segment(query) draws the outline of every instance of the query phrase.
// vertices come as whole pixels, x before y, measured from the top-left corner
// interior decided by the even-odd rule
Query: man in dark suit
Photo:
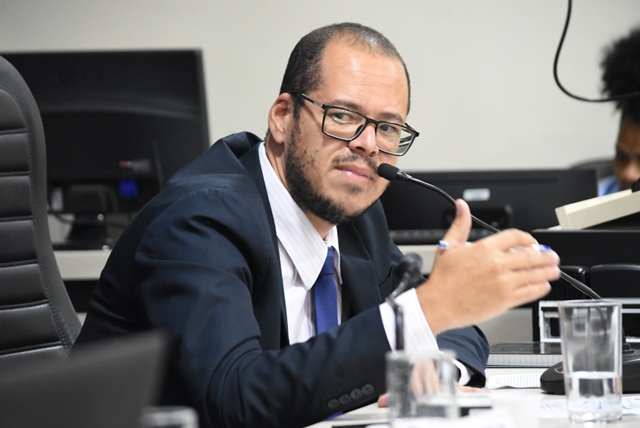
[[[383,300],[399,285],[398,266],[403,256],[390,239],[378,198],[389,183],[375,173],[382,162],[393,164],[410,146],[417,134],[405,121],[409,108],[409,81],[405,64],[391,43],[378,32],[357,24],[338,24],[317,29],[300,40],[290,57],[280,93],[268,114],[269,130],[264,142],[249,133],[234,134],[217,142],[207,152],[174,176],[164,190],[141,211],[113,249],[94,295],[77,344],[146,329],[163,328],[174,338],[162,402],[188,404],[199,409],[202,427],[302,427],[371,402],[384,392],[385,354],[396,347],[392,308]],[[456,221],[446,237],[454,248],[438,255],[429,281],[397,297],[405,311],[407,349],[444,347],[456,351],[463,383],[483,385],[488,343],[477,329],[467,326],[544,295],[559,272],[555,252],[509,251],[535,242],[531,236],[518,230],[505,232],[469,246],[464,245],[472,222],[467,204],[458,200]],[[315,299],[316,279],[326,262],[330,268],[332,303],[327,306],[337,325],[324,330],[315,324],[325,311]]]

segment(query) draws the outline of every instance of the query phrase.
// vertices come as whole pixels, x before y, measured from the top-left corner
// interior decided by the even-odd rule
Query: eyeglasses
[[[325,135],[343,141],[350,142],[358,137],[369,123],[374,124],[375,128],[377,145],[380,151],[395,156],[401,156],[406,153],[419,133],[407,124],[403,125],[391,122],[374,120],[363,115],[357,112],[346,108],[324,104],[304,94],[292,92],[291,95],[297,95],[319,107],[324,110],[324,114],[322,122],[322,130]]]

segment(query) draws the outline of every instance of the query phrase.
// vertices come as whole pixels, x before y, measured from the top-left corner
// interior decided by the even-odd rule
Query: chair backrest
[[[69,298],[57,266],[50,238],[47,213],[45,138],[40,115],[33,96],[21,76],[9,62],[0,56],[0,374],[24,362],[65,358],[80,330],[80,322]]]
[[[590,270],[590,287],[597,293],[604,298],[633,298],[640,299],[640,264],[614,263],[616,264],[603,264],[592,266]]]

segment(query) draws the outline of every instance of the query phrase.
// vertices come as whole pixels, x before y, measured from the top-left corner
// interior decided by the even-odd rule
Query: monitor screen
[[[553,170],[505,170],[426,172],[407,172],[414,177],[434,185],[449,193],[454,199],[461,198],[468,202],[472,214],[499,229],[516,228],[527,231],[558,225],[554,208],[564,205],[597,196],[597,183],[595,170],[551,169]],[[396,231],[446,230],[455,216],[455,209],[452,204],[436,193],[411,182],[392,181],[381,198],[392,237]],[[402,242],[402,237],[395,239],[398,244],[433,244],[443,236],[428,239],[429,242],[419,242],[420,237],[409,242]],[[481,227],[474,223],[473,227],[477,230]],[[400,232],[398,236],[407,236]]]
[[[46,140],[49,206],[52,213],[73,213],[77,220],[119,214],[134,214],[159,191],[174,173],[209,147],[209,141],[202,56],[200,50],[151,50],[144,51],[34,52],[0,54],[13,64],[31,89],[41,114]],[[85,237],[90,239],[90,226]]]

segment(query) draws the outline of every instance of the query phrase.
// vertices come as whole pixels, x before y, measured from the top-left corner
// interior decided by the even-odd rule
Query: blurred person
[[[614,168],[614,175],[601,179],[599,183],[599,195],[604,195],[631,188],[632,184],[640,178],[640,96],[625,98],[615,101],[615,107],[620,113],[620,118],[617,137],[615,145]],[[640,26],[630,31],[626,36],[615,41],[606,48],[601,64],[602,72],[603,92],[608,97],[615,97],[640,91]]]

